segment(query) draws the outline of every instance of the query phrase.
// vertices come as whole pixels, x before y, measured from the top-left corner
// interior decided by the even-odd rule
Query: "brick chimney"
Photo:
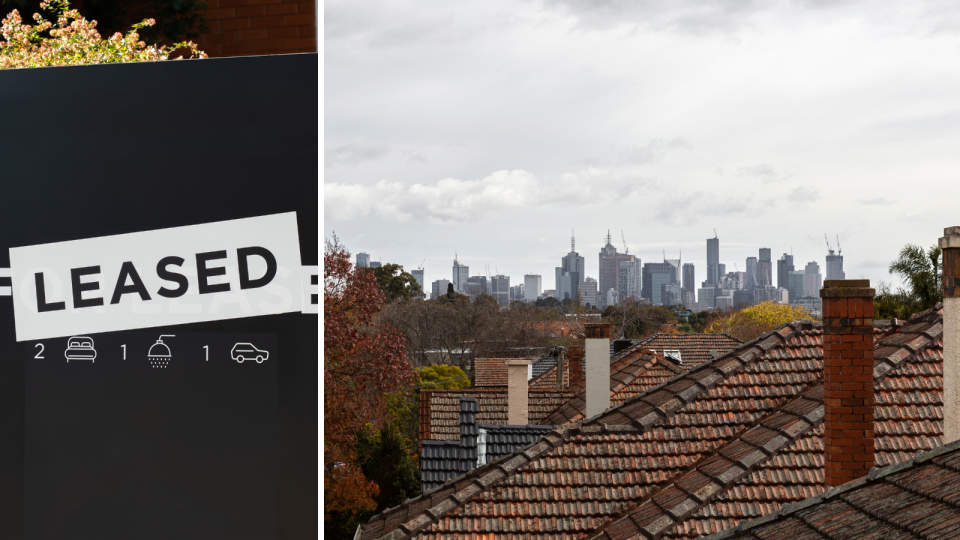
[[[567,354],[568,369],[569,371],[569,385],[572,386],[584,378],[583,368],[584,348],[576,345],[568,349]]]
[[[960,439],[960,227],[955,226],[944,229],[944,237],[938,240],[943,256],[942,276],[943,302],[943,355],[944,381],[943,396],[944,436],[943,443],[947,444]]]
[[[823,305],[823,338],[825,409],[825,482],[827,486],[836,486],[866,475],[874,464],[874,389],[873,298],[875,292],[867,279],[850,280],[826,280],[820,292]]]
[[[585,325],[586,389],[586,402],[584,414],[587,419],[601,413],[610,407],[610,325],[605,323]]]
[[[510,359],[504,360],[508,370],[508,412],[507,425],[528,425],[528,401],[529,397],[528,386],[528,369],[534,360],[528,359]]]

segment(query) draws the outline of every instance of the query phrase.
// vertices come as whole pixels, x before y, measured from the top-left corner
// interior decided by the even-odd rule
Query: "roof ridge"
[[[412,536],[431,524],[436,522],[452,510],[471,500],[479,493],[515,474],[521,467],[546,451],[554,449],[570,438],[583,432],[585,428],[606,430],[606,423],[602,421],[605,415],[618,411],[657,392],[669,391],[675,404],[666,410],[662,408],[665,403],[658,406],[643,402],[656,410],[640,419],[633,418],[632,427],[643,433],[668,418],[701,394],[715,387],[721,381],[756,363],[766,352],[784,343],[798,331],[808,330],[798,321],[792,321],[775,330],[766,333],[720,356],[681,373],[658,386],[626,401],[622,404],[573,426],[564,425],[547,434],[532,448],[511,453],[501,459],[474,469],[459,478],[454,484],[462,485],[469,480],[465,487],[457,491],[462,496],[456,496],[452,493],[440,502],[400,525],[394,532],[403,531],[400,536],[390,536],[394,540]],[[670,392],[666,387],[694,374],[701,374],[708,369],[712,372],[700,379],[692,378],[693,384],[679,392]],[[379,521],[434,491],[430,491],[372,517],[367,524]],[[508,468],[500,467],[501,460],[511,463],[522,456],[525,460]],[[495,465],[496,469],[485,476],[486,481],[481,481],[480,477]],[[560,438],[554,442],[553,436]],[[723,366],[716,365],[726,362]]]
[[[474,469],[459,478],[455,483],[464,486],[445,497],[437,504],[424,509],[422,513],[405,522],[399,524],[397,529],[378,538],[377,540],[400,540],[412,537],[439,520],[452,510],[463,505],[485,490],[500,483],[514,474],[518,470],[538,457],[542,453],[556,448],[565,441],[582,433],[580,426],[560,426],[543,437],[534,445],[511,453],[499,459]],[[402,507],[406,507],[432,493],[432,490],[417,497],[408,500],[394,508],[372,517],[367,524],[386,519],[389,511],[396,511]]]
[[[805,330],[794,326],[795,321],[768,332],[726,353],[686,371],[684,371],[653,388],[630,398],[620,405],[589,419],[585,419],[584,423],[599,421],[606,415],[615,412],[639,401],[651,406],[658,413],[656,418],[649,419],[652,413],[639,419],[633,418],[632,424],[644,431],[657,424],[660,419],[667,419],[684,406],[694,400],[701,394],[713,388],[723,380],[738,373],[748,366],[753,364],[771,349],[786,342],[795,332]],[[659,405],[655,405],[646,400],[658,392],[669,392],[675,399],[668,399]],[[669,391],[668,387],[682,380],[691,380],[693,384],[680,392]],[[714,366],[733,359],[738,365],[726,368]],[[662,410],[662,406],[671,401],[680,401],[668,410]],[[709,369],[712,373],[699,379],[694,377]],[[769,343],[774,338],[776,343]]]
[[[633,506],[588,534],[586,538],[597,538],[611,527],[625,519],[630,519],[641,535],[650,539],[660,538],[674,526],[712,501],[730,486],[755,470],[757,465],[764,463],[785,448],[818,426],[823,420],[822,398],[810,397],[823,387],[821,383],[811,384],[775,409],[746,426],[736,435],[699,459],[646,495]],[[663,516],[642,526],[632,517],[647,503],[653,504]],[[672,487],[685,495],[678,503],[665,508],[655,499]],[[701,471],[701,467],[717,457],[731,463],[724,471],[713,473]],[[736,459],[724,455],[724,451],[739,443],[749,445],[754,450]],[[807,412],[801,407],[796,413],[785,409],[804,400],[820,404]],[[705,486],[702,481],[694,484],[697,489],[685,489],[677,484],[700,475],[708,480]],[[795,417],[793,421],[779,426],[765,424],[779,415],[789,415]],[[759,433],[762,429],[773,434],[766,439],[754,437],[764,443],[755,443],[745,440],[751,433]]]
[[[668,364],[673,365],[668,360],[652,351],[643,349],[641,357],[629,359],[627,358],[620,359],[615,363],[624,362],[617,370],[610,373],[611,381],[616,381],[617,387],[611,387],[611,393],[621,390],[626,386],[637,379],[651,367],[657,359],[661,360],[663,364]],[[561,424],[556,419],[551,420],[553,416],[569,405],[573,407],[579,413],[584,412],[575,406],[571,405],[573,401],[586,395],[586,390],[585,380],[578,382],[577,390],[570,392],[575,392],[569,399],[559,405],[552,411],[541,419],[541,423],[554,424]],[[636,374],[628,374],[628,376],[633,375],[631,379],[625,381],[618,379],[613,379],[614,375],[621,373],[633,365],[633,361],[640,360],[647,356],[654,357],[644,363]],[[582,382],[583,389],[579,389]]]
[[[800,511],[811,507],[853,490],[872,484],[883,482],[888,482],[901,489],[915,493],[913,489],[900,484],[888,477],[917,465],[921,465],[937,457],[960,450],[960,439],[929,451],[918,451],[915,457],[897,464],[881,468],[873,467],[868,475],[839,486],[829,488],[820,494],[792,504],[783,505],[779,510],[751,520],[744,520],[734,528],[726,529],[710,535],[698,537],[703,540],[726,540],[732,537],[738,532],[743,532],[795,514]],[[953,469],[943,464],[933,462],[936,467]],[[941,503],[956,507],[956,504],[941,500],[936,501]]]

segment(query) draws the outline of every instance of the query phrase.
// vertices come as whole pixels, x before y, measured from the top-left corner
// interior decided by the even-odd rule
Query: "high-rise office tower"
[[[432,286],[431,299],[436,299],[447,294],[448,286],[452,283],[448,280],[444,279],[433,281]]]
[[[467,281],[469,278],[469,267],[460,263],[456,255],[455,256],[452,271],[452,281],[455,291],[461,293],[466,293],[465,288]]]
[[[716,284],[719,280],[720,275],[718,266],[719,264],[719,239],[715,235],[715,237],[707,240],[707,267],[706,284],[711,285]]]
[[[524,300],[527,302],[534,302],[542,295],[542,280],[540,275],[524,275]]]
[[[621,300],[625,298],[620,292],[620,274],[621,262],[626,261],[635,261],[640,264],[636,256],[625,253],[618,253],[616,248],[612,243],[612,238],[608,230],[605,245],[601,249],[599,255],[599,267],[598,300],[600,309],[607,306],[608,291],[612,289],[618,291],[617,297]]]
[[[795,270],[794,266],[793,257],[794,256],[784,253],[781,258],[777,262],[777,287],[780,288],[789,290],[789,274]]]
[[[503,275],[495,275],[490,280],[490,287],[489,285],[490,294],[498,303],[501,307],[505,307],[509,305],[510,297],[510,277]]]
[[[751,290],[757,288],[757,263],[758,261],[756,257],[748,257],[746,260],[746,283],[745,290]]]
[[[691,263],[684,263],[682,266],[682,291],[695,293],[695,266]]]
[[[425,292],[424,283],[424,269],[420,268],[411,270],[412,277],[414,277],[422,292]]]
[[[597,290],[598,282],[593,278],[587,277],[581,285],[580,288],[580,295],[581,303],[586,306],[594,307],[598,307],[598,288]]]
[[[845,279],[845,273],[843,269],[843,257],[840,253],[835,254],[834,250],[828,248],[828,253],[826,257],[826,280],[840,280]]]
[[[613,297],[608,289],[608,298],[616,298],[618,303],[622,303],[631,298],[638,300],[641,298],[642,267],[640,258],[630,260],[622,260],[619,262],[618,285]],[[606,305],[610,305],[605,299],[601,299]]]
[[[678,274],[678,265],[666,261],[662,263],[645,263],[642,268],[642,283],[641,296],[645,298],[655,305],[663,305],[663,285],[679,285]],[[677,300],[679,300],[679,291],[676,292]]]
[[[771,249],[767,248],[759,248],[759,256],[756,269],[757,288],[762,288],[773,285],[772,274],[772,270]]]
[[[804,290],[804,296],[816,298],[819,298],[819,292],[822,287],[822,275],[820,274],[819,265],[815,262],[808,262],[805,267]]]
[[[577,299],[579,292],[579,287],[585,278],[585,259],[575,251],[575,237],[572,233],[571,242],[571,252],[561,258],[561,266],[555,269],[556,281],[556,298],[561,301],[566,298]]]
[[[790,303],[792,304],[798,301],[805,296],[805,271],[790,271],[788,278],[788,298]]]
[[[356,254],[356,266],[361,268],[365,268],[369,267],[370,257],[368,253],[361,252]]]

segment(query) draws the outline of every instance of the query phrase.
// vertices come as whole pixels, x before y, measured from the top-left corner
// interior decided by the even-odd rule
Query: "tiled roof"
[[[707,537],[706,540],[820,540],[926,538],[956,538],[960,532],[960,440],[927,452],[920,452],[913,458],[885,468],[874,468],[868,476],[842,485],[797,503],[783,506],[780,510]]]
[[[684,371],[671,362],[644,350],[639,350],[630,355],[623,356],[611,365],[610,370],[611,407],[620,405],[627,399],[656,387],[682,371]],[[557,425],[582,421],[585,402],[585,381],[579,381],[567,389],[575,396],[542,420],[540,424]]]
[[[540,426],[536,425],[516,426],[499,426],[479,424],[481,442],[478,442],[478,448],[483,447],[483,456],[478,462],[482,465],[499,459],[513,452],[517,449],[535,443],[557,426]]]
[[[699,366],[578,425],[560,426],[531,447],[511,454],[372,518],[361,530],[362,538],[450,538],[472,533],[497,533],[497,538],[601,538],[608,539],[680,537],[691,538],[728,528],[746,517],[759,516],[822,491],[822,333],[818,325],[797,320]],[[879,340],[875,354],[878,463],[899,462],[941,443],[942,314],[928,310]]]
[[[742,343],[740,339],[725,333],[657,333],[647,338],[637,342],[627,349],[649,349],[663,356],[665,350],[679,350],[681,354],[682,366],[686,369],[692,368],[734,349]]]
[[[459,431],[460,427],[459,401],[461,396],[476,397],[478,405],[477,422],[492,425],[507,425],[507,387],[496,388],[422,391],[420,397],[420,437],[421,441],[432,440],[446,440],[457,441],[460,437]],[[540,424],[542,419],[575,395],[567,390],[551,390],[529,389],[528,420],[531,424]]]
[[[474,387],[506,387],[508,384],[508,372],[507,367],[503,358],[477,358],[474,363],[475,373]]]

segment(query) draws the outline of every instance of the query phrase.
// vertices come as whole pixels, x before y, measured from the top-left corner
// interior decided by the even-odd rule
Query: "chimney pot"
[[[944,237],[939,239],[943,260],[942,269],[943,317],[943,350],[944,386],[943,390],[944,418],[944,445],[960,439],[960,227],[945,227]]]
[[[510,359],[504,360],[508,370],[508,425],[528,425],[528,401],[529,397],[528,386],[528,370],[533,361],[530,357],[523,359]]]
[[[872,328],[874,311],[873,305],[874,289],[870,288],[869,280],[826,280],[819,294],[823,300],[823,333],[825,432],[824,438],[825,482],[827,486],[836,486],[865,475],[874,464],[874,388],[873,381],[874,353]],[[851,437],[851,429],[863,434],[860,438]]]

